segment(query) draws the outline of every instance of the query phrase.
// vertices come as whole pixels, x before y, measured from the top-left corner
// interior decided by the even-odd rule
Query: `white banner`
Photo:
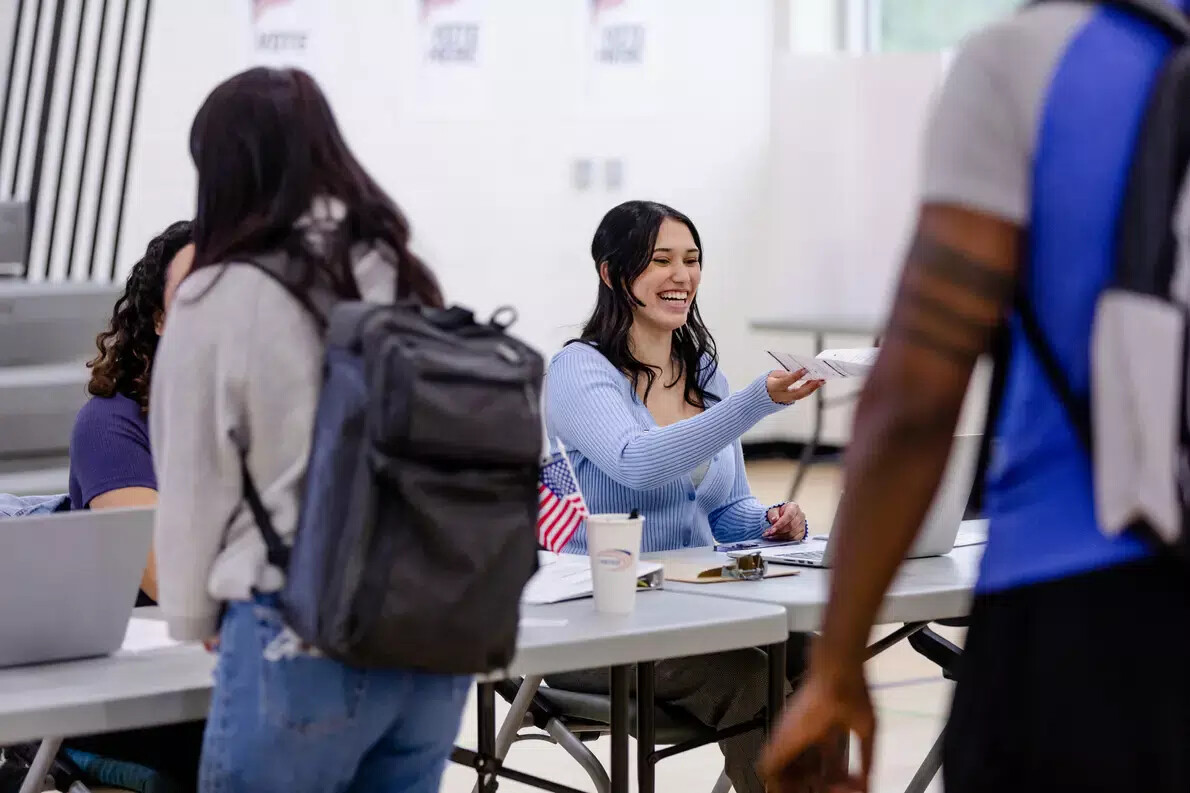
[[[647,112],[656,102],[656,91],[661,90],[658,71],[661,60],[658,53],[658,25],[651,23],[659,16],[656,0],[584,0],[588,17],[584,63],[583,96],[588,111],[600,116],[608,112],[625,113]]]
[[[250,43],[250,61],[252,65],[276,67],[298,67],[317,76],[325,63],[325,50],[327,45],[323,15],[329,11],[326,7],[332,0],[251,0]]]
[[[481,65],[481,49],[482,18],[486,4],[485,0],[419,0],[420,51],[424,62],[440,68],[459,67],[477,67]]]
[[[417,101],[414,109],[418,116],[439,119],[473,117],[487,107],[490,75],[487,68],[485,18],[489,10],[489,0],[418,0],[418,28]]]
[[[588,0],[591,21],[590,25],[589,50],[593,63],[598,66],[641,66],[646,62],[647,46],[646,36],[647,28],[640,14],[640,3],[629,0]]]

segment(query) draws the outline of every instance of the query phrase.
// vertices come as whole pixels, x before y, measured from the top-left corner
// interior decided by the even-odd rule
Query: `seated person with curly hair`
[[[150,242],[142,259],[131,268],[124,294],[117,301],[109,328],[97,336],[99,355],[87,365],[92,369],[88,390],[93,396],[79,412],[73,430],[70,451],[69,497],[72,509],[102,509],[156,505],[157,488],[147,422],[150,373],[168,307],[193,261],[192,223],[184,220],[171,225]],[[195,722],[72,739],[65,742],[66,754],[82,768],[90,782],[134,790],[194,791],[205,722]],[[156,563],[151,549],[144,572],[136,605],[154,605],[157,592]]]
[[[102,509],[156,505],[157,493],[147,420],[151,368],[168,307],[177,288],[193,262],[192,222],[179,220],[150,242],[142,259],[131,269],[124,294],[118,299],[109,328],[97,337],[99,355],[87,365],[92,369],[88,390],[93,396],[80,411],[74,425],[70,447],[69,497],[72,509]],[[151,552],[142,578],[139,605],[153,605],[157,595],[156,566]]]

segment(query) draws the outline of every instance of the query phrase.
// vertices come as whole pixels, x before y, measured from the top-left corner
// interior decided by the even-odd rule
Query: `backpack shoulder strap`
[[[983,433],[981,437],[975,472],[964,519],[977,518],[982,515],[985,505],[987,472],[990,466],[994,438],[1005,388],[1011,350],[1011,340],[1010,325],[1006,322],[1002,322],[995,335],[992,345],[992,370],[990,387],[988,393]]]
[[[265,505],[248,467],[247,452],[238,434],[233,430],[230,434],[233,444],[237,446],[241,476],[242,497],[247,504],[266,547],[266,559],[270,565],[283,572],[287,571],[290,555],[290,551],[276,530],[270,514]],[[235,518],[234,513],[229,522]]]
[[[1164,32],[1174,40],[1183,43],[1190,42],[1190,21],[1185,14],[1165,0],[1061,0],[1065,2],[1079,2],[1120,8],[1128,12],[1144,18]],[[1056,1],[1054,0],[1033,0],[1033,5]]]
[[[330,289],[315,283],[306,288],[300,283],[301,277],[290,256],[283,251],[274,251],[239,260],[235,263],[253,266],[272,278],[309,312],[323,331],[327,329],[332,310],[341,298]]]
[[[310,288],[301,288],[291,259],[284,251],[277,251],[235,261],[236,263],[254,267],[272,278],[309,312],[323,332],[327,331],[333,309],[340,299],[334,292],[316,285]],[[246,449],[233,432],[233,438],[239,449],[242,496],[252,514],[258,530],[265,544],[267,561],[273,567],[283,572],[288,569],[290,550],[277,531],[249,469]]]
[[[1045,377],[1065,411],[1083,448],[1090,454],[1092,448],[1091,415],[1089,398],[1078,396],[1071,385],[1041,327],[1030,297],[1024,285],[1024,279],[1019,277],[1015,304],[1016,314],[1020,321],[1027,344],[1037,358]]]
[[[1023,276],[1018,276],[1014,305],[1015,315],[1020,321],[1027,345],[1036,357],[1046,379],[1072,424],[1082,447],[1090,454],[1092,447],[1092,424],[1089,400],[1076,395],[1054,352],[1046,339],[1025,286]],[[966,517],[973,518],[980,515],[985,505],[986,476],[990,465],[993,444],[1006,384],[1012,349],[1011,318],[1002,323],[993,342],[993,368],[983,431]]]

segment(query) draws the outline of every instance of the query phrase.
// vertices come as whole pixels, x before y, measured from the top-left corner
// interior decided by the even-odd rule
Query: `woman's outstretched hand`
[[[766,384],[768,393],[773,402],[784,405],[792,404],[812,394],[822,386],[824,380],[809,380],[799,386],[798,382],[807,375],[805,368],[794,372],[779,370],[772,371],[767,378]]]

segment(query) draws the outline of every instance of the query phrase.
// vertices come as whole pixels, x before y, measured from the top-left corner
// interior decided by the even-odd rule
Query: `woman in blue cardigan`
[[[700,237],[691,219],[671,208],[654,202],[630,201],[611,210],[600,223],[591,248],[600,279],[597,305],[579,340],[569,344],[551,361],[546,384],[547,423],[551,437],[561,440],[570,454],[579,484],[592,513],[625,513],[637,508],[644,517],[643,551],[652,552],[758,538],[803,540],[807,531],[805,516],[796,504],[764,505],[751,496],[739,438],[761,419],[815,392],[822,382],[797,383],[805,373],[772,372],[733,394],[718,368],[714,341],[700,318],[696,300],[702,265]],[[767,660],[759,649],[662,662],[657,665],[657,697],[715,728],[729,727],[755,717],[764,706]],[[764,793],[753,766],[763,738],[758,731],[722,742],[727,771],[738,793]],[[593,693],[605,692],[609,683],[605,669],[549,677],[550,686]],[[565,550],[581,554],[587,549],[584,529],[578,531]],[[791,647],[791,673],[800,674],[803,640]]]

